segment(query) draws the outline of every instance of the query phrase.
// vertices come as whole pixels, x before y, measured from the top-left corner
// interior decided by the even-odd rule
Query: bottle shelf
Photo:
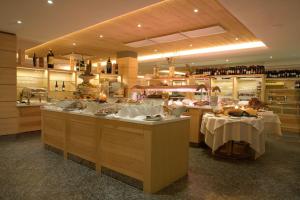
[[[295,78],[297,77],[293,78],[295,77],[289,77],[285,78],[266,78],[266,81],[295,81],[300,80],[300,78]]]

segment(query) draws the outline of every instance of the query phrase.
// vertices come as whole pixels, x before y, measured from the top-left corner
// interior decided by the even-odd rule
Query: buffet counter
[[[42,108],[42,137],[43,143],[62,150],[66,159],[69,153],[89,161],[95,163],[97,172],[101,172],[102,167],[108,168],[114,171],[136,179],[142,182],[144,192],[151,193],[157,192],[187,174],[188,166],[188,147],[189,117],[171,118],[155,122],[146,121],[137,118],[131,119],[119,118],[107,116],[101,117],[81,112],[71,112]]]

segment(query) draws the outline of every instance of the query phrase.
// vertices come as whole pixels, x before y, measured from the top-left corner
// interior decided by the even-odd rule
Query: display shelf
[[[46,71],[42,69],[36,69],[32,68],[28,69],[27,67],[18,67],[17,70],[17,97],[19,97],[24,87],[25,88],[42,88],[47,89],[47,71]]]
[[[221,90],[220,96],[227,97],[231,97],[232,99],[234,91],[233,90],[234,85],[233,83],[233,79],[232,77],[228,77],[224,78],[224,77],[221,79],[211,79],[211,86],[212,88],[216,86],[219,86]]]
[[[269,107],[272,111],[278,114],[282,123],[282,130],[287,130],[291,132],[295,132],[300,133],[300,126],[299,128],[300,120],[300,89],[295,88],[295,82],[300,80],[300,78],[266,78],[266,88],[265,97],[268,101]]]
[[[262,99],[263,94],[262,93],[262,85],[263,79],[262,77],[258,77],[256,76],[252,77],[248,76],[250,77],[236,77],[236,83],[237,97],[240,100],[249,100],[254,97],[259,98],[257,99]]]
[[[30,67],[28,66],[17,66],[17,69],[30,70],[44,71],[47,70],[47,69],[39,67],[35,67],[31,66]]]
[[[78,71],[71,70],[57,69],[46,69],[50,72],[63,73],[78,73]]]
[[[266,81],[296,81],[300,80],[300,78],[266,78]]]

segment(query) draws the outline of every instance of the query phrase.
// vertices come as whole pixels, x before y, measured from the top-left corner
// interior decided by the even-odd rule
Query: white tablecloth
[[[250,144],[250,147],[255,150],[256,153],[255,157],[257,158],[265,152],[265,135],[263,132],[264,126],[264,122],[262,117],[256,118],[245,118],[247,117],[235,118],[229,117],[227,116],[217,117],[211,114],[205,114],[202,120],[201,131],[205,136],[205,141],[208,146],[212,149],[212,152],[214,152],[220,147],[226,143],[230,141],[244,141]]]
[[[282,136],[281,127],[281,123],[279,117],[271,111],[267,111],[265,112],[259,112],[258,115],[262,117],[264,121],[264,128],[263,132],[266,134],[275,134],[281,136]]]

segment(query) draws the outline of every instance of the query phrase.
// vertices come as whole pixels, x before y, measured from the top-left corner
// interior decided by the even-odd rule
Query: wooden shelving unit
[[[284,131],[296,133],[300,134],[300,89],[295,89],[295,81],[299,81],[300,78],[267,78],[266,81],[266,87],[265,98],[267,103],[268,103],[271,110],[278,114],[282,123],[282,130]]]
[[[24,87],[30,87],[43,88],[47,89],[49,98],[58,99],[73,98],[73,93],[76,89],[77,85],[83,81],[78,76],[84,72],[79,71],[59,69],[48,69],[36,67],[24,66],[17,66],[17,97]],[[122,79],[120,75],[114,74],[107,74],[95,73],[95,78],[91,82],[92,84],[100,86],[101,84],[106,86],[108,91],[109,85],[102,82],[109,81],[114,81],[121,82]],[[55,85],[57,81],[59,87],[57,92],[55,90]],[[65,91],[62,91],[62,85],[64,81],[65,87]]]

